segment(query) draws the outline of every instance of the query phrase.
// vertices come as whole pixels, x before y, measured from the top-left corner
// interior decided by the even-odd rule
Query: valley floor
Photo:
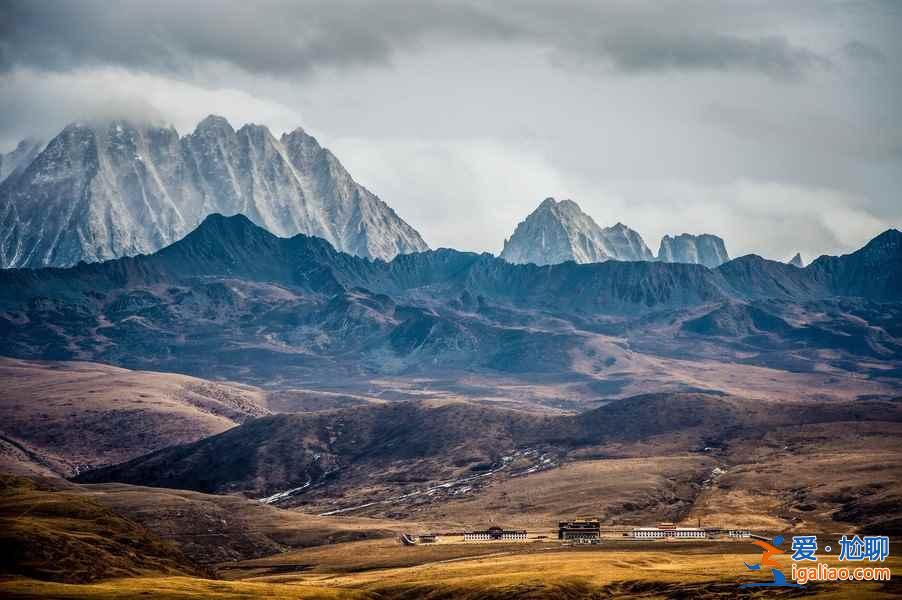
[[[575,417],[548,411],[499,411],[480,402],[427,401],[398,403],[295,391],[276,395],[251,387],[83,365],[49,365],[8,361],[4,367],[6,391],[0,393],[0,414],[7,416],[0,445],[0,597],[23,599],[240,598],[390,600],[446,600],[777,597],[890,598],[902,596],[902,558],[898,542],[902,524],[902,415],[896,394],[761,399],[714,393],[647,395],[608,404],[571,430]],[[888,562],[895,578],[885,583],[817,583],[802,589],[740,591],[739,583],[769,580],[770,572],[749,572],[743,564],[758,562],[762,552],[749,542],[606,542],[592,547],[566,546],[554,541],[558,519],[594,516],[606,524],[651,525],[661,521],[747,528],[766,536],[819,533],[819,539],[854,532],[893,536]],[[327,436],[319,442],[345,461],[341,475],[282,499],[277,493],[300,485],[222,488],[212,494],[160,485],[151,475],[168,472],[202,443],[183,444],[195,436],[225,430],[211,438],[217,445],[185,468],[211,479],[214,467],[242,448],[236,464],[266,467],[247,475],[252,484],[306,463],[292,453],[316,435],[346,429],[347,446]],[[91,445],[123,453],[123,438],[136,445],[113,461],[162,447],[150,456],[175,456],[146,471],[147,479],[109,479],[100,484],[67,479],[94,455]],[[528,529],[534,542],[513,544],[449,543],[404,546],[400,534],[458,531],[495,525]],[[533,428],[549,437],[541,444],[504,442],[506,433]],[[334,412],[332,404],[351,401],[352,407]],[[298,413],[252,417],[289,408]],[[835,551],[823,561],[837,567]],[[560,442],[578,434],[579,445]],[[789,575],[789,559],[777,557]],[[272,505],[251,498],[275,497]]]
[[[185,577],[139,577],[82,585],[60,584],[19,578],[0,582],[0,592],[8,598],[32,598],[113,599],[143,596],[178,599],[203,598],[270,598],[391,600],[412,598],[480,600],[507,599],[657,598],[674,597],[711,598],[755,597],[894,598],[902,591],[899,582],[816,584],[800,589],[740,591],[738,583],[767,580],[761,575],[747,572],[742,562],[755,562],[761,554],[749,543],[655,544],[615,543],[593,548],[563,548],[554,544],[470,545],[462,556],[453,546],[405,547],[394,539],[340,544],[270,557],[229,566],[227,574],[237,579],[222,581]],[[899,573],[902,560],[893,557],[886,565]]]

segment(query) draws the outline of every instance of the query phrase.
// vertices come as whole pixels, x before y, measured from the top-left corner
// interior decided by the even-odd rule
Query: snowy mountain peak
[[[619,222],[613,226],[603,229],[602,232],[608,244],[609,252],[615,258],[619,260],[646,261],[654,261],[655,257],[638,232]]]
[[[152,252],[183,237],[211,213],[241,214],[277,235],[285,237],[303,233],[324,238],[338,250],[365,257],[389,260],[398,254],[429,249],[418,233],[377,197],[355,182],[337,159],[300,128],[278,139],[263,125],[248,124],[235,131],[227,119],[212,114],[199,123],[193,133],[180,137],[173,127],[118,120],[101,123],[73,122],[32,158],[26,171],[0,185],[0,267],[68,266],[83,260],[89,262]]]
[[[638,233],[619,223],[612,227],[603,229],[573,201],[568,199],[557,201],[553,198],[546,198],[516,229],[510,239],[506,240],[501,256],[504,260],[514,263],[554,264],[571,260],[580,263],[601,262],[609,259],[633,261],[638,260],[653,260],[653,256]]]
[[[194,133],[206,131],[215,131],[230,132],[234,133],[234,129],[226,118],[218,115],[210,114],[197,124]]]
[[[795,266],[799,268],[804,268],[804,263],[800,254],[801,253],[796,253],[788,262],[788,264]]]
[[[311,137],[302,127],[299,126],[292,130],[293,131],[283,133],[283,138],[292,136]]]
[[[685,233],[675,236],[665,235],[661,241],[658,254],[658,260],[663,262],[701,264],[709,268],[714,268],[730,260],[723,239],[718,236],[710,234],[695,235]]]

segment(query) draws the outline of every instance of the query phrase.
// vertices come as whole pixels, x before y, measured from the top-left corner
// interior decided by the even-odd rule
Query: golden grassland
[[[78,486],[79,493],[119,514],[127,515],[164,539],[175,543],[189,555],[206,564],[279,553],[287,548],[315,546],[375,537],[395,537],[401,532],[412,528],[418,531],[426,525],[354,517],[323,517],[262,504],[239,496],[211,495],[188,491],[117,484],[95,484]]]
[[[0,474],[0,545],[6,551],[0,555],[0,572],[74,583],[151,573],[198,574],[218,563],[277,554],[289,548],[313,547],[370,538],[396,538],[402,530],[422,530],[426,525],[359,518],[322,517],[277,508],[235,496],[214,496],[195,492],[109,484],[81,486],[58,480],[36,480]]]
[[[684,544],[653,543],[632,545],[623,543],[591,548],[561,548],[548,544],[467,546],[472,554],[449,559],[448,547],[406,547],[384,541],[350,543],[249,562],[243,580],[216,581],[189,577],[136,577],[83,585],[70,585],[22,579],[0,580],[0,593],[9,598],[58,598],[111,599],[141,597],[182,599],[197,598],[266,598],[400,600],[427,599],[493,600],[497,599],[658,598],[674,597],[701,598],[764,597],[897,598],[902,586],[892,583],[869,583],[815,584],[803,590],[776,590],[740,591],[738,583],[766,579],[770,576],[746,572],[741,562],[755,562],[760,555],[755,547],[745,543],[722,543]],[[299,572],[276,573],[293,562],[310,568]],[[405,566],[376,567],[367,564],[366,557],[378,558],[382,565],[394,562]],[[898,573],[902,562],[892,557],[886,564]],[[783,572],[789,574],[788,559],[784,556],[777,560],[787,564]]]
[[[96,487],[91,494],[42,490],[21,479],[11,479],[0,495],[0,531],[6,576],[0,579],[0,598],[122,599],[139,597],[185,599],[267,598],[381,600],[498,600],[510,598],[525,600],[628,598],[736,598],[740,582],[766,579],[770,574],[750,573],[741,563],[758,561],[761,552],[748,542],[650,542],[606,541],[597,547],[564,546],[550,539],[524,543],[441,543],[433,545],[403,546],[396,537],[320,543],[249,560],[231,560],[197,568],[173,543],[163,540],[134,521],[119,516],[94,499],[106,488]],[[891,598],[902,594],[902,584],[872,583],[815,584],[803,590],[742,592],[747,597]],[[886,565],[902,574],[896,544]],[[145,489],[118,491],[132,501]],[[788,558],[783,555],[784,573],[789,574]],[[162,514],[173,514],[164,504]]]
[[[79,494],[64,491],[50,492],[37,488],[36,484],[17,478],[0,478],[0,573],[13,573],[44,579],[73,582],[82,582],[100,579],[148,574],[169,574],[188,575],[201,573],[196,566],[189,563],[176,545],[162,540],[142,526]]]
[[[364,594],[348,590],[319,588],[307,585],[277,584],[266,583],[223,581],[185,577],[136,577],[110,580],[99,583],[83,585],[48,582],[19,578],[0,582],[0,594],[7,598],[35,598],[121,600],[143,597],[167,600],[212,599],[217,600],[259,598],[270,598],[276,600],[303,599],[318,600],[366,598]]]

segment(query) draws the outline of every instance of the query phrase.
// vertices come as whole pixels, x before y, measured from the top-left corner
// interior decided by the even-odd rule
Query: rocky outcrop
[[[709,234],[693,235],[684,233],[676,236],[665,235],[661,241],[658,253],[658,260],[663,262],[678,263],[700,264],[710,268],[714,268],[730,260],[723,240],[718,236]]]
[[[335,156],[300,128],[277,139],[265,126],[249,124],[235,131],[225,118],[210,115],[192,133],[181,138],[173,127],[121,121],[70,124],[24,167],[19,164],[17,177],[7,177],[0,185],[0,267],[65,266],[153,252],[187,235],[210,213],[241,214],[280,237],[303,233],[323,238],[339,250],[359,256],[389,260],[399,254],[428,249],[420,235],[381,200],[353,180]]]
[[[573,261],[579,264],[601,262],[608,260],[635,261],[655,259],[637,232],[620,223],[603,229],[572,200],[557,201],[553,198],[547,198],[524,221],[519,224],[510,239],[506,240],[500,257],[510,263],[545,265]]]
[[[607,245],[608,251],[614,259],[628,261],[653,261],[655,257],[638,232],[619,222],[616,225],[602,229],[602,233]]]

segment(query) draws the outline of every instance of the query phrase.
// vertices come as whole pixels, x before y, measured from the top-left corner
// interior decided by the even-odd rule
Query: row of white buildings
[[[678,526],[672,523],[660,523],[656,526],[643,527],[627,526],[602,526],[597,519],[580,518],[567,521],[560,521],[558,531],[558,539],[564,541],[583,542],[604,539],[633,539],[637,540],[674,539],[698,540],[707,539],[728,538],[737,539],[751,537],[750,530],[692,527]]]
[[[643,527],[621,526],[602,526],[597,519],[577,519],[559,522],[558,540],[579,544],[600,542],[604,539],[615,540],[675,540],[740,539],[752,537],[751,531],[746,529],[733,529],[690,527],[678,526],[672,523],[660,523],[656,526]],[[468,531],[463,533],[463,541],[468,542],[519,542],[528,540],[528,532],[523,529],[505,529],[496,525],[483,530]],[[428,544],[438,542],[438,534],[431,533],[418,536],[418,542]],[[409,544],[417,543],[412,540],[405,540],[402,536],[402,541]],[[546,538],[540,535],[537,539]]]
[[[527,541],[527,531],[522,529],[510,530],[495,526],[483,530],[464,532],[464,541]]]

